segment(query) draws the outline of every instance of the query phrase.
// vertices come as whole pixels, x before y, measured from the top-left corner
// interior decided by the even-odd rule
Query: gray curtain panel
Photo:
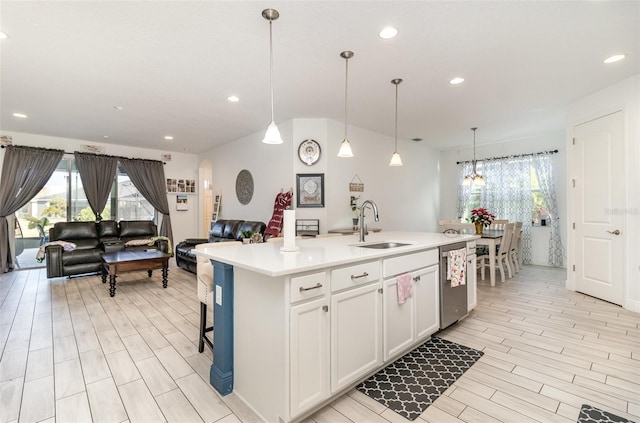
[[[14,268],[15,254],[13,250],[14,246],[9,242],[9,231],[14,229],[9,227],[7,217],[13,214],[30,201],[47,183],[62,158],[64,151],[18,146],[8,146],[4,157],[0,187],[0,272],[5,273]]]
[[[163,216],[159,231],[159,235],[168,237],[173,246],[173,240],[169,208],[166,191],[166,183],[163,163],[159,161],[149,160],[120,158],[120,161],[134,185],[151,205],[160,212]]]
[[[91,209],[96,216],[96,221],[101,221],[102,217],[100,213],[104,208],[109,197],[117,168],[118,157],[86,153],[74,152],[76,166],[80,175],[84,190]]]

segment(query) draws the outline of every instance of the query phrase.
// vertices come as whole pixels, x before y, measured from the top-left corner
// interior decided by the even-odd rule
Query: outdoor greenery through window
[[[530,177],[531,207],[531,221],[533,225],[541,225],[544,218],[546,224],[548,223],[549,215],[548,209],[539,186],[537,175],[534,167],[530,165]],[[491,189],[491,185],[488,183],[486,187],[472,185],[470,189],[468,207],[465,209],[462,217],[464,221],[469,221],[471,214],[471,210],[483,207],[482,201],[481,201],[483,189]],[[482,174],[482,163],[477,163],[477,169],[479,174]]]

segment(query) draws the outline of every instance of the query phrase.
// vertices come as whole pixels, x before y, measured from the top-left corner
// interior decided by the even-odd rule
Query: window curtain
[[[485,208],[499,219],[507,219],[514,222],[523,222],[522,239],[523,263],[530,264],[532,255],[531,246],[531,182],[530,157],[524,156],[505,159],[499,159],[482,161],[482,170],[478,172],[486,179],[486,185],[480,190],[480,205]],[[472,187],[462,187],[459,196],[458,209],[464,214],[469,207],[469,200]],[[471,174],[471,170],[462,165],[460,176],[460,186],[465,175]]]
[[[160,212],[163,216],[159,231],[159,235],[168,237],[173,246],[173,240],[169,208],[166,192],[166,182],[163,163],[159,161],[121,158],[120,161],[134,185],[151,205]]]
[[[46,184],[60,162],[64,153],[62,150],[55,150],[18,146],[6,146],[7,151],[4,156],[0,188],[0,272],[5,273],[15,268],[15,252],[12,240],[14,227],[9,228],[9,222],[13,222],[13,214],[29,202]]]
[[[555,266],[563,266],[564,248],[561,241],[560,226],[555,186],[553,176],[553,167],[551,154],[545,153],[533,156],[532,161],[532,165],[536,171],[540,191],[547,206],[551,219],[551,234],[549,242],[549,249],[548,264]]]
[[[458,187],[457,213],[456,217],[460,219],[464,217],[466,212],[469,207],[469,200],[472,190],[472,186],[467,186],[461,185],[466,175],[471,175],[473,171],[473,166],[471,162],[463,162],[461,167],[460,180]]]
[[[101,212],[104,208],[109,198],[114,179],[117,169],[118,158],[113,156],[97,155],[88,153],[74,152],[75,161],[83,186],[89,204],[98,222],[102,220]]]

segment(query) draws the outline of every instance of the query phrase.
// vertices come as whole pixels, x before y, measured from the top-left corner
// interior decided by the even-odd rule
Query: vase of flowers
[[[484,208],[479,208],[471,211],[471,222],[475,224],[476,234],[481,235],[483,232],[483,227],[486,226],[486,227],[490,226],[494,219],[495,219],[495,215],[490,213]]]

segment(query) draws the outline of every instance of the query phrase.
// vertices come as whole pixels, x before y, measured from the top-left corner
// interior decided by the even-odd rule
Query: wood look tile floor
[[[260,420],[233,394],[221,398],[208,383],[211,352],[198,353],[196,344],[199,306],[194,275],[176,267],[172,259],[168,289],[161,289],[160,274],[149,280],[144,271],[120,275],[116,296],[111,299],[99,276],[47,279],[45,269],[22,270],[0,275],[0,422],[254,422]],[[466,319],[439,334],[442,338],[484,351],[485,355],[418,418],[417,422],[576,422],[581,404],[587,403],[632,420],[640,421],[640,315],[602,301],[564,289],[566,270],[527,265],[517,276],[491,289],[487,282],[479,281],[478,306]],[[404,418],[353,389],[304,421],[308,422],[408,422]]]

